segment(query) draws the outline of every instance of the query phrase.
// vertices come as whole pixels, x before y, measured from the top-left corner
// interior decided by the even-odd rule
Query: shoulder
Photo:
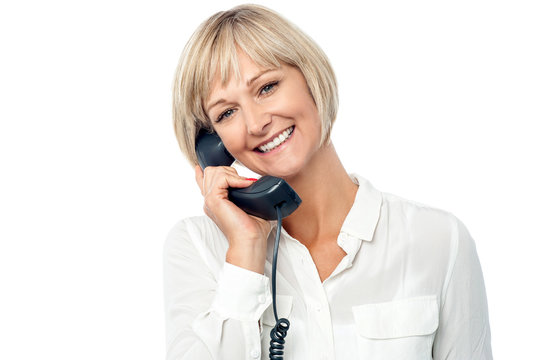
[[[179,220],[170,230],[167,236],[167,240],[175,241],[176,240],[183,239],[190,236],[204,237],[214,232],[219,230],[215,224],[211,219],[206,216],[193,216],[195,217],[190,217]]]
[[[170,230],[166,238],[164,245],[164,250],[165,256],[173,254],[181,255],[184,257],[197,253],[203,258],[207,258],[211,257],[218,258],[224,255],[227,250],[228,244],[227,240],[221,231],[213,221],[207,216],[195,216],[193,217],[185,218],[178,221]]]
[[[385,234],[384,239],[390,247],[395,250],[394,254],[400,259],[406,258],[411,267],[418,270],[417,274],[422,273],[423,269],[430,269],[431,277],[436,277],[440,279],[442,284],[448,283],[449,277],[457,261],[464,263],[472,263],[476,255],[474,242],[463,222],[451,212],[419,202],[388,193],[382,193],[382,215],[381,219],[383,227],[380,233]]]
[[[379,214],[376,227],[376,233],[378,233],[388,240],[395,243],[399,241],[404,244],[415,242],[429,241],[434,242],[449,242],[461,224],[455,215],[450,212],[434,206],[429,205],[387,192],[382,191],[374,187],[369,181],[354,173],[350,174],[353,181],[359,184],[359,190],[363,190],[364,197],[361,199],[365,205],[363,213],[367,212],[368,207],[376,207]]]
[[[420,254],[430,255],[442,260],[451,257],[455,257],[459,242],[472,241],[466,228],[460,219],[452,213],[443,209],[401,197],[394,194],[386,193],[382,193],[382,219],[385,225],[395,233],[402,233],[396,237],[404,244],[406,244]]]
[[[427,232],[443,232],[448,234],[452,231],[456,230],[461,222],[454,214],[446,210],[433,206],[389,193],[382,192],[382,206],[390,220],[400,222],[410,227]]]

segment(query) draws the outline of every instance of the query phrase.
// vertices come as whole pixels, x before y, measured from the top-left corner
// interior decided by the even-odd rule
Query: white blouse
[[[351,179],[359,185],[355,201],[342,227],[336,242],[347,254],[328,278],[323,283],[307,248],[282,228],[277,267],[277,316],[288,318],[291,324],[285,340],[285,360],[317,359],[416,360],[432,359],[467,360],[492,359],[488,313],[484,282],[474,242],[462,222],[450,213],[376,190],[368,181],[352,173]],[[164,259],[167,359],[214,360],[268,359],[271,328],[275,325],[270,284],[276,221],[271,222],[265,276],[225,262],[228,241],[211,219],[205,216],[183,219],[176,224],[169,234],[164,246]]]

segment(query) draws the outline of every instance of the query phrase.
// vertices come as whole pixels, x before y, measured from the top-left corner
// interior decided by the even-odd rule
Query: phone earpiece
[[[203,170],[208,166],[230,166],[235,160],[233,156],[228,152],[223,143],[217,134],[208,132],[206,129],[201,129],[197,135],[195,148],[198,161]]]

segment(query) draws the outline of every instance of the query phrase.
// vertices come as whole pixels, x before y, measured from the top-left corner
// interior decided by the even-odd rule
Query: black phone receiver
[[[297,194],[286,181],[280,178],[266,175],[262,177],[251,185],[245,188],[229,188],[229,194],[227,198],[247,213],[268,220],[277,220],[277,215],[275,208],[277,206],[281,207],[282,217],[285,218],[296,210],[302,201]],[[229,166],[236,160],[226,149],[222,141],[216,133],[212,133],[203,128],[199,132],[197,137],[195,146],[197,158],[200,165],[203,169],[208,166]]]

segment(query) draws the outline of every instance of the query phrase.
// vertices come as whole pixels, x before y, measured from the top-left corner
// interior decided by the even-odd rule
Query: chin
[[[266,175],[287,179],[285,178],[292,178],[298,175],[308,164],[308,156],[304,156],[298,153],[294,157],[290,153],[278,157],[271,162],[263,163],[258,161],[258,165],[253,168],[250,167],[251,170],[263,176]]]
[[[281,178],[289,178],[294,177],[299,173],[301,172],[303,168],[302,164],[289,163],[285,164],[283,163],[281,164],[280,164],[274,168],[270,168],[266,169],[267,171],[267,175],[269,175]]]

